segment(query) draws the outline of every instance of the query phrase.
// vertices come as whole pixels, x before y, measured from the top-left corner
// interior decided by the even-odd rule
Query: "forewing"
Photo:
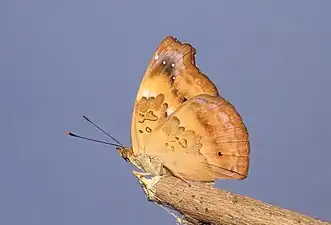
[[[135,154],[140,154],[143,150],[146,142],[155,128],[159,124],[173,112],[177,110],[181,105],[193,97],[200,94],[207,94],[213,96],[217,96],[218,92],[214,84],[203,74],[199,70],[195,64],[195,49],[189,44],[184,44],[172,37],[168,36],[161,43],[157,49],[150,62],[144,76],[138,91],[133,111],[131,129],[131,135],[133,150]]]

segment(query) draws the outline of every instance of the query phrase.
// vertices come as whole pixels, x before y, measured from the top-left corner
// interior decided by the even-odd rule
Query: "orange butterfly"
[[[220,96],[215,85],[195,66],[195,49],[189,44],[184,44],[169,35],[160,44],[150,62],[141,83],[134,106],[132,118],[131,131],[132,148],[121,147],[117,148],[123,158],[144,171],[146,173],[133,172],[136,174],[158,176],[170,174],[184,180],[213,182],[217,179],[243,179],[247,177],[249,162],[250,149],[247,130],[240,116],[231,104]]]

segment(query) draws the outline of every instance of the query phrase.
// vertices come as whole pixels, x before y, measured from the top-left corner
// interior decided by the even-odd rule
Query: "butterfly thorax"
[[[124,148],[119,148],[117,149],[124,160],[125,160],[131,163],[138,168],[144,171],[145,172],[150,173],[152,176],[165,175],[167,171],[163,168],[162,162],[156,157],[152,157],[142,153],[142,154],[135,155],[132,148],[122,147]]]

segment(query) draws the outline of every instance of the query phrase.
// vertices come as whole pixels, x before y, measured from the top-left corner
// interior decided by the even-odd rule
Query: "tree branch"
[[[190,186],[181,180],[171,176],[155,177],[149,179],[135,174],[149,200],[153,201],[159,204],[170,207],[179,212],[184,216],[184,220],[189,224],[202,224],[225,225],[292,225],[296,224],[305,225],[331,225],[331,223],[321,221],[305,215],[269,204],[250,198],[228,192],[215,188],[210,185],[199,182],[195,182]]]

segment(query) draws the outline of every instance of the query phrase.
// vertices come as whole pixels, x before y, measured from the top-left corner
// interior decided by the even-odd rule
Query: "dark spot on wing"
[[[180,99],[181,102],[183,103],[187,101],[188,99],[186,97],[182,96]]]

